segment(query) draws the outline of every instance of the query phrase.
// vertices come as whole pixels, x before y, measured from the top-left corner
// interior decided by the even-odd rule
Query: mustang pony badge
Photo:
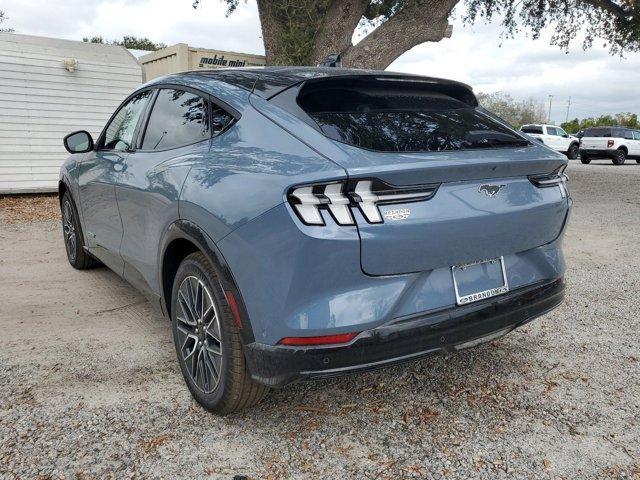
[[[505,184],[500,185],[482,184],[478,189],[479,192],[484,194],[491,198],[495,197],[499,192],[507,187]]]

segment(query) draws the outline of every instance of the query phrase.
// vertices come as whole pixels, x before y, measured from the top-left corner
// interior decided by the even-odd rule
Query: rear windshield
[[[542,126],[523,126],[521,129],[522,132],[529,134],[543,134],[543,131]]]
[[[444,94],[406,85],[401,88],[378,85],[356,86],[343,85],[326,88],[314,88],[308,92],[302,90],[298,98],[298,104],[315,122],[325,135],[335,140],[369,150],[409,152],[442,151],[523,146],[530,143],[505,125],[463,102]]]
[[[595,127],[591,128],[584,129],[583,137],[610,137],[625,138],[625,130],[621,128],[603,127]]]

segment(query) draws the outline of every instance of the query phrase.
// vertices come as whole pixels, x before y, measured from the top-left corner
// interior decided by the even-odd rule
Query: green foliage
[[[560,125],[566,132],[576,133],[580,130],[591,127],[602,126],[624,126],[629,128],[640,129],[640,123],[637,114],[633,114],[629,112],[625,112],[612,115],[604,115],[597,117],[590,117],[582,119],[575,118]]]
[[[515,34],[523,30],[530,32],[533,39],[538,39],[542,31],[548,27],[553,28],[552,44],[566,50],[575,38],[584,34],[583,49],[590,48],[596,40],[602,40],[605,46],[609,46],[611,53],[640,50],[640,0],[465,0],[467,7],[466,21],[472,23],[480,19],[490,20],[496,16],[501,16],[504,29],[503,36],[513,38]]]
[[[157,43],[153,42],[147,38],[138,38],[134,36],[124,36],[122,40],[107,41],[106,42],[102,36],[95,36],[91,37],[84,37],[82,42],[89,43],[120,45],[126,48],[148,51],[154,51],[166,47],[166,45],[162,43]]]
[[[496,92],[489,94],[479,92],[477,96],[480,105],[501,118],[505,120],[511,125],[518,128],[525,124],[538,123],[546,123],[546,117],[544,104],[531,98],[527,100],[518,101],[512,98],[510,95],[503,92]]]

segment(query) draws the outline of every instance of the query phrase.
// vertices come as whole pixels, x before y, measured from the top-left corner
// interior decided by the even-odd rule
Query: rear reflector
[[[349,333],[323,336],[305,337],[286,337],[280,340],[278,344],[289,346],[308,346],[329,345],[342,344],[347,343],[354,339],[360,332],[353,332]]]
[[[239,310],[235,297],[231,291],[225,291],[225,296],[229,305],[233,318],[235,325],[238,329],[242,329],[243,325]]]

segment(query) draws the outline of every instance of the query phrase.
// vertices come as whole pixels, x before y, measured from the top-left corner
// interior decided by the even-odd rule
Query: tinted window
[[[588,128],[584,130],[584,137],[611,137],[611,127],[595,127],[593,128]]]
[[[133,98],[118,111],[109,125],[106,130],[102,148],[111,150],[124,151],[131,147],[134,132],[141,114],[151,95],[151,91],[145,91]]]
[[[640,140],[640,131],[634,131],[634,139],[636,140]]]
[[[209,138],[209,123],[207,103],[203,98],[185,91],[172,89],[160,89],[154,105],[146,129],[142,146],[143,150],[165,149],[194,143]]]
[[[474,108],[445,94],[409,88],[381,88],[374,85],[362,88],[343,86],[339,88],[319,89],[298,98],[299,106],[314,120],[325,135],[337,141],[372,150],[410,152],[473,149],[521,146],[530,143],[512,130]]]
[[[542,126],[534,126],[530,125],[528,126],[523,126],[521,129],[522,132],[529,134],[543,134],[543,131]]]
[[[212,114],[211,118],[213,136],[217,135],[226,129],[230,124],[233,121],[234,117],[224,110],[216,105],[212,105]]]

